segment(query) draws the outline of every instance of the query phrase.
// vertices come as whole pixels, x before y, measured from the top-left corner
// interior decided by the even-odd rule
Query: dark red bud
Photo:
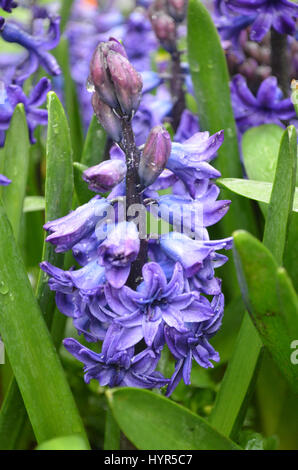
[[[115,114],[111,107],[106,104],[102,101],[100,99],[96,91],[92,96],[92,105],[95,113],[99,121],[106,131],[111,137],[115,142],[120,142],[122,138],[122,130],[121,121],[119,117]]]
[[[138,171],[141,185],[144,188],[151,185],[161,173],[165,167],[171,152],[171,141],[169,133],[161,126],[155,126],[150,132],[143,150],[143,153],[140,162]]]

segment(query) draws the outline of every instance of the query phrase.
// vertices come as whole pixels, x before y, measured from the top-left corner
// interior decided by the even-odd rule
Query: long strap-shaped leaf
[[[234,356],[228,367],[215,403],[210,419],[211,423],[219,430],[226,435],[235,435],[238,430],[248,402],[251,390],[250,384],[254,381],[261,351],[262,344],[257,331],[252,326],[250,319],[246,313],[240,329],[238,341],[234,351]],[[282,264],[282,256],[286,241],[286,231],[282,227],[287,227],[292,208],[293,196],[295,187],[297,140],[295,130],[292,126],[285,130],[281,141],[277,166],[265,228],[264,242],[271,250],[278,263]],[[267,296],[267,292],[263,289],[263,295]],[[240,338],[246,338],[245,342]],[[227,408],[230,409],[227,415]]]
[[[27,123],[23,105],[19,103],[16,107],[7,133],[4,151],[5,156],[3,173],[12,180],[11,185],[5,188],[2,193],[4,202],[9,219],[11,223],[15,239],[19,241],[20,228],[24,199],[27,181],[29,161],[29,140]],[[21,396],[17,384],[13,378],[6,394],[4,402],[1,408],[0,419],[0,449],[9,449],[14,447],[23,424],[25,422],[26,414]],[[3,368],[8,366],[4,364]]]
[[[23,104],[16,105],[16,107],[10,123],[10,127],[7,133],[5,147],[5,160],[3,173],[13,181],[8,187],[5,187],[2,193],[3,199],[16,239],[19,240],[20,225],[27,180],[29,160],[29,145],[28,128]]]
[[[50,93],[48,97],[48,117],[47,156],[46,181],[46,220],[51,220],[63,216],[70,210],[71,206],[73,188],[72,155],[71,145],[69,131],[67,122],[62,105],[54,93]],[[0,449],[9,449],[14,448],[18,435],[17,430],[21,430],[23,424],[27,415],[16,381],[13,380],[0,413]],[[40,304],[48,326],[50,326],[54,309],[54,294],[49,290],[46,276],[40,273],[37,298]],[[64,256],[55,254],[52,247],[45,243],[43,253],[43,258],[63,268]],[[15,409],[19,410],[15,417]]]
[[[0,268],[2,287],[0,297],[0,331],[31,422],[36,437],[39,442],[63,435],[80,434],[85,438],[85,432],[72,395],[43,317],[33,293],[20,253],[13,236],[11,226],[8,220],[2,203],[0,203],[0,237],[1,241],[0,260]]]
[[[188,12],[188,53],[190,70],[196,98],[198,103],[198,112],[201,129],[214,133],[222,129],[225,131],[224,143],[219,150],[215,164],[221,172],[223,177],[242,177],[242,172],[239,154],[235,123],[231,103],[229,87],[229,77],[225,57],[216,28],[207,9],[200,0],[190,0]],[[233,202],[229,211],[222,221],[222,228],[227,235],[237,228],[245,228],[254,231],[254,220],[250,203],[232,195]],[[223,198],[230,198],[231,193],[223,194]]]
[[[298,305],[297,296],[286,273],[282,268],[278,269],[278,264],[268,249],[259,241],[245,231],[237,231],[235,235],[235,249],[237,258],[239,278],[244,300],[254,324],[264,344],[268,349],[276,363],[294,391],[298,393],[297,367],[290,360],[292,342],[298,338]]]
[[[98,121],[96,115],[94,114],[91,120],[84,145],[82,154],[81,163],[88,167],[96,165],[100,163],[104,160],[107,137],[106,133]]]
[[[196,450],[235,450],[240,448],[237,445],[214,429],[202,418],[183,407],[167,399],[152,392],[138,389],[126,388],[121,388],[106,392],[110,407],[118,424],[127,437],[138,449],[147,450]]]
[[[59,44],[55,50],[55,55],[63,72],[64,80],[65,107],[69,121],[71,140],[73,144],[74,161],[80,161],[83,143],[83,133],[80,113],[77,95],[76,86],[73,80],[70,72],[69,53],[69,46],[66,37],[61,37]]]
[[[62,105],[54,92],[48,94],[47,108],[48,106],[48,126],[47,139],[46,162],[45,206],[45,221],[54,220],[65,215],[71,210],[73,190],[73,181],[72,150],[69,127]],[[41,270],[38,282],[37,291],[37,295],[40,305],[45,317],[47,324],[51,325],[51,320],[55,306],[55,296],[48,286],[48,276]],[[56,253],[52,245],[45,242],[43,252],[43,260],[46,260],[58,267],[63,268],[64,260],[64,255]]]

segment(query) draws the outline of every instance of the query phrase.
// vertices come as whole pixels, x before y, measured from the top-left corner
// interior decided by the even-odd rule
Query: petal
[[[106,274],[106,277],[111,286],[117,289],[119,289],[124,286],[129,276],[130,270],[130,265],[122,267],[109,266],[106,266],[105,270]]]
[[[166,324],[170,327],[176,328],[175,329],[180,332],[184,332],[188,330],[184,326],[183,316],[182,318],[182,313],[176,310],[170,305],[168,305],[167,309],[162,310],[162,317]]]
[[[47,94],[51,89],[51,81],[44,77],[37,84],[32,90],[28,100],[30,106],[38,107],[39,106],[45,102],[47,95]]]
[[[260,13],[252,25],[250,35],[250,39],[254,41],[261,41],[263,38],[268,32],[271,26],[272,22],[272,17],[273,19],[272,13]]]
[[[92,366],[102,361],[102,355],[98,354],[83,346],[76,340],[72,338],[67,338],[63,340],[64,347],[68,350],[67,351],[71,354],[78,360],[88,366]]]
[[[144,339],[146,343],[149,347],[151,346],[157,333],[160,326],[162,320],[160,318],[156,321],[148,321],[146,316],[144,314],[142,325],[143,329],[143,333]]]

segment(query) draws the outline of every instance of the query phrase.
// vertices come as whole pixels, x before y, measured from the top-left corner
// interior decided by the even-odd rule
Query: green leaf
[[[294,126],[289,126],[284,132],[281,140],[274,181],[267,215],[263,239],[264,243],[274,255],[278,263],[282,264],[284,250],[286,241],[288,226],[288,220],[292,211],[295,186],[297,158],[297,134]]]
[[[24,404],[16,381],[13,379],[11,382],[3,402],[0,413],[0,450],[11,450],[15,449],[17,441],[20,435],[27,418],[27,414],[24,408]]]
[[[297,367],[290,360],[292,341],[298,338],[298,318],[297,299],[292,287],[288,278],[285,282],[285,273],[278,272],[278,265],[272,254],[262,243],[246,232],[240,230],[234,234],[235,253],[238,269],[239,281],[246,306],[264,344],[268,349],[277,365],[295,392],[298,392]]]
[[[198,105],[198,114],[201,130],[208,131],[213,134],[223,129],[225,133],[224,141],[217,153],[218,155],[214,163],[224,178],[230,177],[237,178],[242,177],[242,173],[235,122],[231,103],[229,85],[229,75],[225,56],[217,30],[207,9],[200,0],[189,0],[187,37],[189,66],[195,94]],[[251,202],[227,190],[222,190],[221,199],[233,200],[229,210],[225,216],[216,226],[211,228],[211,237],[215,239],[223,238],[232,234],[234,230],[243,228],[255,234],[258,232]],[[223,288],[226,300],[230,301],[233,297],[239,294],[236,275],[233,263],[228,263],[217,273],[223,280]]]
[[[83,144],[83,132],[80,111],[75,83],[72,78],[70,71],[69,52],[69,45],[66,38],[62,37],[57,48],[55,50],[55,55],[61,67],[64,79],[64,84],[65,106],[69,123],[71,138],[73,149],[73,157],[74,161],[80,161]]]
[[[217,180],[217,184],[226,188],[240,195],[250,199],[269,204],[273,185],[271,182],[260,181],[244,179],[232,178],[221,178]],[[293,211],[298,212],[298,187],[295,190],[293,205]]]
[[[243,418],[255,382],[262,344],[246,313],[242,324],[233,357],[227,369],[218,394],[213,412],[210,420],[219,430],[227,435],[235,435]],[[264,244],[270,248],[277,260],[281,263],[286,240],[286,229],[293,199],[296,158],[296,135],[292,128],[285,130],[281,143],[275,178],[269,206],[264,235]],[[261,295],[269,295],[267,290],[264,286],[263,277],[256,267],[254,274],[259,283]],[[236,401],[237,405],[229,410],[227,416],[227,403]],[[243,381],[237,379],[241,369],[246,371]],[[252,263],[256,261],[253,252],[251,252]],[[245,287],[242,283],[242,293],[244,297]],[[238,279],[241,273],[238,265]],[[246,342],[247,355],[244,348]]]
[[[64,436],[52,439],[42,443],[35,449],[40,451],[45,450],[88,450],[85,440],[79,435],[72,435],[68,436]]]
[[[198,106],[198,111],[201,129],[214,133],[222,129],[226,132],[224,142],[219,150],[215,164],[220,171],[223,177],[241,177],[242,173],[236,131],[236,127],[232,109],[229,87],[229,77],[226,60],[219,36],[213,21],[207,9],[200,0],[190,0],[188,12],[188,53],[190,70]],[[256,230],[252,210],[249,202],[242,199],[237,196],[232,195],[232,203],[229,211],[221,222],[222,228],[226,236],[230,234],[237,228],[246,228],[252,231]],[[231,193],[223,193],[222,197],[230,199]]]
[[[60,23],[60,27],[61,33],[63,32],[65,28],[71,12],[72,6],[74,2],[74,0],[66,0],[62,2],[61,1],[60,14],[61,19]]]
[[[210,422],[218,431],[227,436],[236,437],[245,416],[248,404],[254,388],[256,379],[256,373],[260,365],[262,343],[247,313],[245,313],[235,345],[234,352],[224,376],[219,392],[217,395],[214,407],[210,416]]]
[[[241,295],[237,296],[230,302],[225,305],[224,314],[221,327],[217,333],[210,341],[215,350],[220,352],[220,362],[215,364],[214,363],[214,367],[221,367],[223,363],[227,362],[231,359],[237,338],[243,318],[245,311],[245,307]]]
[[[280,143],[284,130],[280,127],[271,123],[270,125],[264,125],[250,129],[244,134],[242,142],[243,154],[245,168],[249,178],[255,180],[273,182],[277,161]],[[294,285],[298,285],[298,250],[296,249],[298,228],[298,214],[294,213],[290,221],[289,227],[287,244],[285,248],[284,261],[285,266],[291,277],[293,279]],[[261,208],[266,217],[267,207],[261,204]],[[297,172],[296,185],[298,185],[298,174]]]
[[[176,450],[180,449],[187,450],[214,450],[218,449],[225,450],[238,449],[237,445],[217,432],[202,418],[168,399],[149,391],[129,388],[122,388],[107,391],[107,397],[113,414],[121,429],[132,443],[139,449],[146,450]]]
[[[93,196],[94,198],[94,192],[90,191],[88,188],[88,184],[82,179],[82,175],[83,173],[87,168],[87,166],[82,164],[78,162],[74,162],[73,164],[74,172],[74,177],[75,189],[78,200],[80,205],[82,205],[88,202]]]
[[[242,139],[242,147],[245,169],[249,178],[249,179],[268,182],[273,182],[275,173],[279,147],[282,136],[284,131],[281,127],[274,124],[267,124],[256,127],[254,127],[245,132]]]
[[[23,210],[24,213],[30,212],[41,211],[45,210],[45,198],[42,196],[27,196],[24,201]]]
[[[82,154],[81,163],[89,167],[96,165],[100,163],[104,160],[105,156],[106,141],[107,139],[106,133],[102,127],[99,123],[96,116],[94,114],[90,123],[83,150]]]
[[[47,157],[45,201],[46,220],[52,220],[60,217],[68,213],[71,207],[73,187],[72,154],[68,124],[64,112],[63,108],[56,95],[51,92],[48,96],[48,125],[47,148]],[[0,420],[0,442],[4,442],[9,448],[13,448],[14,444],[14,440],[12,432],[7,434],[6,430],[12,423],[16,429],[21,429],[26,417],[26,412],[23,405],[22,399],[18,391],[18,387],[15,381],[13,381],[5,399],[6,407],[1,409]],[[50,326],[55,306],[55,297],[53,292],[49,289],[47,276],[41,271],[37,288],[37,298],[43,311],[46,322]],[[52,246],[44,242],[43,259],[63,268],[64,259],[64,255],[55,253]],[[34,203],[43,199],[39,197],[29,197],[25,199],[25,208],[28,200]],[[14,413],[14,408],[19,410],[17,419],[13,419]],[[7,437],[11,435],[11,440]]]
[[[3,173],[13,182],[2,190],[3,199],[9,219],[12,225],[15,236],[18,241],[19,238],[20,226],[27,181],[29,161],[29,143],[28,128],[23,104],[18,104],[15,109],[6,138],[5,148],[4,165]]]
[[[104,450],[120,450],[120,429],[112,414],[111,410],[108,408],[106,412],[105,428],[104,435]]]
[[[46,171],[45,194],[45,221],[54,220],[67,214],[71,210],[73,189],[73,179],[72,150],[69,127],[62,105],[54,92],[48,93],[48,127],[46,153]],[[46,322],[50,325],[52,316],[55,306],[55,296],[48,286],[48,276],[41,270],[37,288],[37,294],[41,308],[45,316]],[[56,253],[53,246],[51,244],[44,242],[43,259],[58,267],[63,268],[64,262],[64,254]]]
[[[20,253],[13,236],[12,229],[5,212],[4,206],[0,202],[0,237],[1,241],[0,260],[0,333],[5,345],[6,350],[26,407],[38,443],[62,435],[81,434],[85,440],[85,432],[72,395],[67,382],[42,314],[33,293]]]

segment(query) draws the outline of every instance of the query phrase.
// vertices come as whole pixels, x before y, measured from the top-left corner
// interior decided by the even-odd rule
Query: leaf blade
[[[119,426],[129,439],[140,449],[146,450],[205,449],[239,449],[236,444],[221,435],[208,424],[205,420],[187,409],[155,393],[144,390],[128,388],[109,390],[107,394],[109,405]],[[134,426],[137,421],[138,426]]]
[[[268,204],[269,204],[273,186],[272,182],[242,179],[240,178],[221,178],[217,180],[217,184],[226,188],[244,197]],[[295,189],[293,204],[293,211],[298,213],[298,188]]]
[[[19,235],[23,204],[26,190],[29,162],[29,143],[28,128],[23,104],[18,104],[15,109],[14,113],[11,120],[10,127],[7,133],[5,148],[5,156],[4,169],[3,173],[13,181],[3,192],[3,199],[9,219],[11,223],[17,240],[19,239]]]
[[[34,295],[21,257],[2,203],[0,203],[0,235],[2,246],[0,253],[1,288],[0,299],[0,331],[17,381],[36,437],[39,442],[61,435],[80,434],[86,439],[85,432],[73,398],[47,328]]]

